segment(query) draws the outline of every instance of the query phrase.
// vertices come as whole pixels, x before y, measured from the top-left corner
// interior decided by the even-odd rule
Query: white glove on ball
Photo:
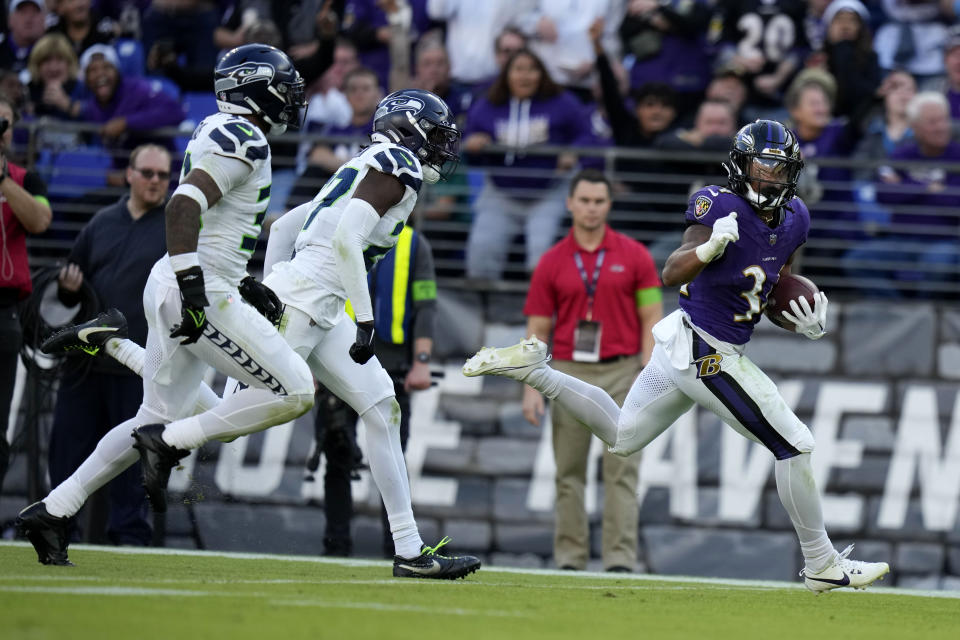
[[[733,212],[724,217],[717,219],[712,228],[712,232],[709,240],[697,247],[695,251],[701,262],[707,263],[719,257],[724,251],[729,242],[735,242],[739,240],[739,235],[738,226],[736,220],[737,216],[737,212]]]
[[[802,334],[812,340],[816,340],[824,336],[826,332],[826,322],[828,303],[827,296],[823,292],[814,293],[814,307],[811,311],[810,305],[804,296],[792,301],[788,304],[794,313],[782,312],[784,318],[795,325],[795,332]]]

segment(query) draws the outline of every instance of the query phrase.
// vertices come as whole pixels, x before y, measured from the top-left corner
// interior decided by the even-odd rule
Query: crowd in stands
[[[515,235],[526,238],[525,271],[529,273],[562,225],[564,180],[578,167],[595,166],[615,171],[616,209],[635,214],[636,226],[655,233],[678,231],[692,180],[680,174],[700,174],[698,184],[726,181],[718,163],[677,163],[642,154],[618,156],[613,167],[605,164],[603,149],[611,147],[670,151],[725,151],[737,128],[759,117],[780,118],[797,133],[807,167],[800,194],[814,211],[814,237],[857,242],[856,248],[828,241],[810,255],[809,267],[826,272],[877,276],[877,263],[900,264],[881,275],[898,280],[926,278],[909,263],[933,264],[941,279],[956,282],[960,251],[960,171],[948,163],[960,162],[953,123],[960,119],[960,28],[954,0],[299,0],[9,0],[0,45],[0,90],[16,102],[25,119],[44,118],[94,123],[97,131],[80,141],[121,153],[151,140],[151,129],[182,124],[186,131],[203,115],[193,105],[213,110],[212,69],[220,54],[241,43],[257,41],[281,47],[292,56],[309,86],[306,133],[338,137],[288,148],[289,164],[276,163],[272,207],[278,212],[311,196],[356,147],[338,138],[367,133],[377,100],[400,87],[431,89],[449,102],[464,133],[464,183],[469,183],[473,230],[465,241],[467,277],[501,279],[508,257],[505,247]],[[458,197],[440,187],[427,199],[428,218],[454,217]],[[873,164],[857,171],[829,160],[857,157]],[[653,221],[649,212],[677,212],[675,226]],[[537,145],[569,146],[571,152],[543,156]],[[878,166],[883,159],[915,161],[912,168]]]

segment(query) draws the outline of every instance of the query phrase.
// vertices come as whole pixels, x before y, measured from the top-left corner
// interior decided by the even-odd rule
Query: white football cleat
[[[548,348],[546,344],[535,337],[530,337],[513,346],[500,348],[484,347],[476,354],[467,360],[462,369],[463,374],[468,377],[483,375],[499,375],[522,381],[532,371],[546,364],[552,357],[547,353]]]
[[[884,562],[873,563],[853,560],[846,558],[853,549],[852,543],[842,552],[838,556],[832,565],[818,573],[814,573],[806,568],[799,573],[804,578],[805,586],[814,593],[818,593],[842,587],[851,587],[855,589],[865,589],[875,581],[884,577],[890,570],[888,563]]]

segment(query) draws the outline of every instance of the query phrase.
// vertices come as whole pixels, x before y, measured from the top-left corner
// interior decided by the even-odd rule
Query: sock
[[[90,495],[137,461],[139,457],[137,452],[133,448],[134,441],[131,435],[134,428],[143,423],[134,417],[115,427],[102,438],[94,451],[71,476],[54,489],[42,500],[51,516],[68,517],[77,513]]]
[[[312,406],[313,394],[278,395],[268,390],[250,387],[221,400],[215,407],[197,415],[169,423],[163,433],[163,439],[168,445],[187,450],[194,449],[213,439],[233,438],[263,430],[269,427],[287,422],[301,415]]]
[[[810,453],[803,453],[792,458],[775,461],[775,474],[778,493],[784,507],[788,513],[797,533],[806,565],[812,572],[819,572],[829,567],[838,555],[825,530],[821,507],[820,496],[813,476]]]
[[[366,436],[366,454],[371,473],[383,500],[395,546],[395,555],[406,558],[413,558],[420,555],[423,543],[419,533],[413,513],[406,465],[400,441],[400,408],[394,397],[390,397],[381,401],[362,415]]]
[[[547,366],[541,366],[528,373],[523,382],[536,389],[571,413],[575,418],[604,442],[608,446],[613,446],[617,439],[617,426],[620,414],[620,409],[612,398],[602,389]]]
[[[106,353],[131,370],[139,376],[143,377],[143,373],[145,358],[145,349],[136,343],[128,339],[110,338],[105,345]]]

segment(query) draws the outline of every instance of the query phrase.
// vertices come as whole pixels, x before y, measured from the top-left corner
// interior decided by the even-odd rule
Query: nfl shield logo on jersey
[[[712,205],[711,199],[705,196],[700,196],[696,199],[694,208],[696,217],[700,218],[706,214],[709,210]]]
[[[770,233],[768,239],[771,246],[776,244],[777,240],[777,235],[773,233]]]

